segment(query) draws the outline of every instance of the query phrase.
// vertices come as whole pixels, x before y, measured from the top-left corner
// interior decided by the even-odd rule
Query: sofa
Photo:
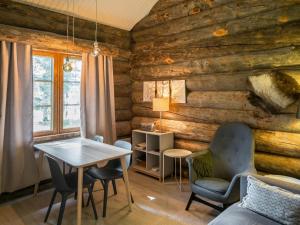
[[[259,214],[247,209],[239,207],[239,202],[232,205],[224,211],[207,225],[281,225],[279,223]],[[270,185],[279,187],[294,193],[296,194],[300,194],[300,185],[295,182],[288,182],[285,178],[285,180],[279,178],[256,175],[251,175],[254,177]],[[247,194],[247,176],[245,175],[240,177],[240,200]]]

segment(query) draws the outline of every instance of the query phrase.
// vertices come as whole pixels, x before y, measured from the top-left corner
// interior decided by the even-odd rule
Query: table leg
[[[182,173],[181,164],[181,157],[180,159],[180,191],[182,191],[182,179],[181,176],[182,178],[181,171]]]
[[[130,187],[129,182],[127,169],[126,164],[125,156],[124,156],[119,160],[121,160],[121,164],[123,172],[124,181],[125,181],[126,193],[128,200],[128,204],[130,212],[131,210],[132,204],[131,200],[130,191]]]
[[[174,158],[175,164],[175,171],[174,178],[175,176],[175,181],[178,182],[177,179],[177,175],[176,166],[177,168],[176,163],[176,158]]]
[[[81,225],[82,209],[82,199],[83,183],[83,168],[81,167],[79,168],[78,169],[78,182],[77,199],[77,225]]]
[[[165,159],[164,158],[164,153],[163,155],[163,182],[164,184],[164,180],[165,174],[164,176],[165,172],[165,168],[164,163]]]
[[[37,165],[38,169],[37,167],[38,172],[38,176],[37,180],[38,179],[36,183],[35,182],[34,192],[34,196],[36,196],[38,191],[39,184],[41,177],[42,165],[43,163],[44,153],[43,151],[39,151],[39,156]]]

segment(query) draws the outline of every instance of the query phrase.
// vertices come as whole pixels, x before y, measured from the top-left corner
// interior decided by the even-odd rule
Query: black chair
[[[62,173],[58,164],[55,160],[48,156],[47,157],[48,161],[52,178],[52,181],[55,189],[50,202],[44,221],[46,223],[47,221],[57,193],[60,193],[62,197],[57,225],[61,225],[64,211],[67,199],[68,196],[74,193],[76,193],[77,189],[77,182],[78,178],[77,173],[71,173],[65,176]],[[96,221],[98,218],[92,192],[92,185],[95,181],[93,178],[88,175],[84,174],[83,181],[83,188],[87,188],[89,193],[89,197],[92,203],[93,210],[95,217]]]
[[[104,190],[103,211],[103,217],[107,216],[106,215],[107,202],[108,192],[108,186],[111,180],[113,185],[114,195],[118,194],[117,193],[117,192],[115,180],[118,179],[123,179],[124,181],[123,175],[123,171],[121,165],[121,163],[119,159],[114,159],[116,160],[110,160],[107,164],[107,165],[101,168],[94,167],[88,170],[87,173],[94,178],[100,180]],[[126,149],[131,150],[131,144],[128,142],[119,140],[114,143],[115,146]],[[131,155],[127,155],[129,156],[126,156],[126,163],[127,169],[128,169],[131,163]],[[90,199],[89,197],[87,205],[89,204]],[[131,194],[131,200],[133,203],[133,199]]]

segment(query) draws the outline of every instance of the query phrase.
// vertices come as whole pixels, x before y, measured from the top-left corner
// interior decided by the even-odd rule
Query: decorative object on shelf
[[[140,127],[141,130],[148,131],[154,131],[155,125],[154,123],[142,123]]]
[[[160,123],[159,128],[160,126],[160,131],[162,134],[162,112],[165,112],[169,110],[169,98],[154,98],[153,101],[153,111],[157,111],[160,112]]]
[[[171,80],[171,102],[174,103],[186,103],[186,84],[185,80]]]
[[[98,7],[97,0],[95,0],[96,4],[96,11],[95,26],[95,40],[93,44],[92,56],[96,57],[100,54],[100,50],[99,45],[97,40],[98,22]]]
[[[65,61],[63,65],[63,68],[64,72],[71,72],[73,69],[72,64],[70,60],[69,56],[67,56]],[[68,51],[69,37],[69,15],[67,15],[67,42],[66,49],[68,55]],[[74,11],[73,13],[73,42],[74,40]],[[69,0],[67,0],[67,7],[69,10]],[[74,6],[74,1],[73,4]],[[74,7],[73,8],[74,10]]]
[[[257,106],[270,113],[277,113],[286,108],[292,104],[296,101],[296,94],[299,94],[300,88],[296,75],[285,73],[278,71],[271,71],[256,75],[252,75],[248,77],[249,85],[249,89],[251,93],[248,99],[252,105]]]
[[[153,98],[155,98],[156,86],[156,82],[154,81],[145,81],[143,84],[143,101],[146,102],[152,102]]]
[[[166,81],[157,81],[156,84],[156,97],[159,98],[169,98],[170,96],[170,81],[168,80]]]

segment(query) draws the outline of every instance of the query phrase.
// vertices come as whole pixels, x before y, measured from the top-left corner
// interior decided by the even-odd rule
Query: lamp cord
[[[98,9],[97,5],[98,7],[97,0],[96,1],[96,19],[95,24],[96,22],[95,36],[95,42],[97,42],[97,28],[98,30],[97,26],[98,12],[97,13]]]

